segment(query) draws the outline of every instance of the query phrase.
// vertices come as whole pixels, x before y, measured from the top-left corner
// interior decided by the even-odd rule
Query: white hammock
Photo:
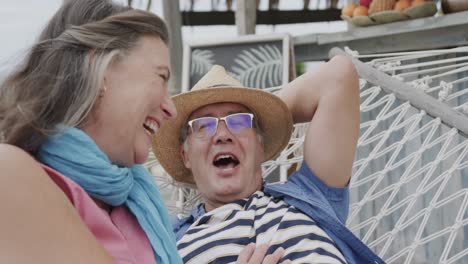
[[[350,186],[351,203],[347,226],[371,248],[388,263],[468,263],[468,88],[468,50],[465,46],[457,49],[359,56],[356,52],[346,50],[350,55],[365,60],[375,58],[365,63],[354,59],[360,76],[361,115],[360,136]],[[152,169],[170,210],[174,213],[185,214],[199,202],[199,195],[192,186],[175,182],[168,177],[154,159],[146,165]],[[297,125],[289,145],[276,160],[264,162],[264,176],[268,181],[285,179],[290,165],[301,163],[305,124]],[[342,51],[332,50],[336,54]]]

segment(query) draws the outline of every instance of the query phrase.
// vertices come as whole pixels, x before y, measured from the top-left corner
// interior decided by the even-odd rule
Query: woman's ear
[[[103,97],[105,94],[107,90],[107,86],[106,85],[105,80],[104,78],[103,86],[100,90],[99,95],[99,97]]]

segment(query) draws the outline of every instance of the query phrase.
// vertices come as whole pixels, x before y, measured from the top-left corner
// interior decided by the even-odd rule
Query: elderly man
[[[191,91],[173,97],[179,114],[175,122],[166,124],[161,127],[154,141],[154,149],[159,160],[168,173],[179,181],[196,184],[204,201],[188,217],[175,221],[174,230],[178,239],[178,249],[185,263],[226,263],[235,262],[239,253],[245,245],[252,243],[268,245],[268,254],[279,248],[285,249],[282,260],[290,260],[294,263],[382,263],[384,262],[347,229],[344,224],[348,214],[348,187],[359,132],[359,98],[358,77],[350,60],[345,57],[335,57],[316,72],[304,74],[282,89],[278,96],[256,89],[246,88],[227,74],[222,67],[216,66],[203,77]],[[285,184],[265,184],[262,180],[262,162],[275,157],[288,143],[292,129],[292,122],[310,122],[303,147],[304,159],[299,170],[291,175]]]

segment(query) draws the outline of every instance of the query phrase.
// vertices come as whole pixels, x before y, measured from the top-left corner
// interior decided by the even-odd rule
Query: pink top
[[[82,188],[76,183],[67,177],[47,166],[42,164],[42,166],[51,178],[61,189],[69,199],[78,212],[81,218],[90,230],[111,256],[115,259],[116,263],[122,264],[133,263],[144,263],[155,264],[156,262],[149,240],[133,214],[124,206],[114,207],[109,215],[104,209],[100,208]]]

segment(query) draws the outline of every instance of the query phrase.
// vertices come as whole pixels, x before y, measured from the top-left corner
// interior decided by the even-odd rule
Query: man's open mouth
[[[223,169],[232,168],[236,167],[240,163],[238,159],[234,154],[228,153],[220,153],[216,155],[213,160],[213,165],[218,168]]]

